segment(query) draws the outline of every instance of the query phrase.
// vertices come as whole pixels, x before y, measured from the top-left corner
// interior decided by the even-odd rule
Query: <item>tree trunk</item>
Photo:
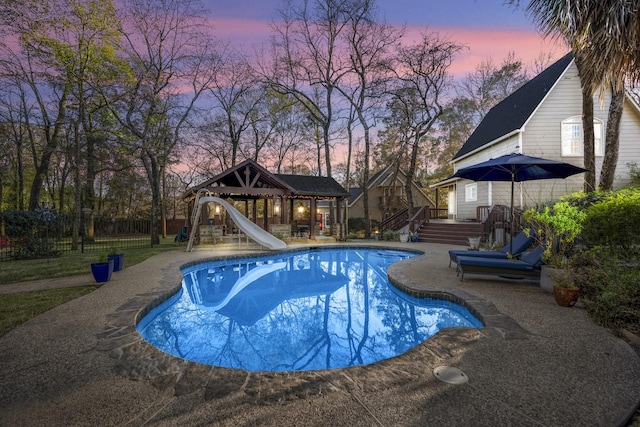
[[[593,124],[594,114],[594,106],[593,97],[594,91],[592,86],[588,85],[581,79],[582,101],[583,142],[584,168],[588,170],[585,173],[584,192],[589,192],[594,191],[596,187],[594,136],[594,128]],[[587,64],[583,64],[580,54],[576,53],[575,58],[579,75],[585,74],[580,70],[584,70]]]
[[[160,241],[157,226],[159,210],[160,193],[160,173],[157,160],[154,155],[147,153],[140,156],[145,168],[151,189],[152,197],[151,222],[150,228],[151,238],[151,245],[159,245]]]
[[[370,222],[369,201],[368,187],[370,167],[370,145],[368,128],[366,128],[365,135],[365,149],[364,162],[363,185],[363,209],[365,224],[365,238],[367,239],[371,238],[371,226]]]
[[[407,175],[405,185],[405,189],[407,197],[408,207],[408,211],[409,219],[413,217],[414,211],[413,191],[412,188],[413,179],[417,166],[417,156],[419,149],[420,140],[421,138],[419,133],[416,133],[412,150],[411,154],[409,170],[407,171]]]
[[[613,184],[619,152],[619,131],[621,119],[623,111],[624,97],[624,89],[616,90],[612,87],[612,99],[609,107],[607,124],[605,142],[605,152],[600,177],[599,190],[613,190]]]

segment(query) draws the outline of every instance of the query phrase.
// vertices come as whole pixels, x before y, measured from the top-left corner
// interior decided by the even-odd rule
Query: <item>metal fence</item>
[[[74,222],[75,218],[69,215],[59,215],[43,213],[18,213],[14,212],[10,214],[3,212],[1,217],[0,242],[0,261],[6,261],[18,259],[41,258],[57,256],[67,252],[92,253],[107,253],[129,249],[151,247],[151,221],[147,219],[114,218],[98,217],[94,218],[92,225],[84,217],[79,228],[79,235],[74,243],[73,234]]]

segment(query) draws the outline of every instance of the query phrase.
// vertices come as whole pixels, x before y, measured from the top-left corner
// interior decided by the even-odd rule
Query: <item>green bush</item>
[[[564,196],[559,200],[569,203],[571,205],[581,209],[585,209],[596,203],[603,201],[609,198],[613,193],[610,191],[603,191],[600,190],[586,193],[581,191]]]
[[[389,230],[385,230],[382,237],[384,241],[395,241],[399,240],[399,233],[396,232],[392,230],[388,229]]]
[[[629,162],[626,164],[629,169],[629,174],[631,178],[631,186],[635,188],[640,188],[640,166],[639,168],[636,162]]]
[[[565,201],[559,201],[551,207],[546,206],[541,210],[528,209],[522,216],[528,229],[524,231],[529,233],[529,229],[535,231],[534,237],[538,245],[542,245],[545,249],[542,255],[543,262],[554,267],[561,268],[573,250],[575,240],[581,232],[586,215],[583,211]]]
[[[55,210],[47,209],[42,209],[37,211],[8,211],[0,212],[0,223],[4,224],[4,229],[12,245],[15,249],[15,256],[18,258],[30,258],[59,256],[61,252],[54,250],[54,239],[58,229],[61,225]]]
[[[365,219],[363,218],[349,218],[348,221],[348,229],[352,232],[356,232],[360,230],[364,230],[365,228]]]
[[[619,329],[629,325],[638,325],[640,317],[640,285],[638,279],[640,275],[640,259],[623,257],[605,251],[601,248],[596,248],[582,253],[574,261],[574,279],[580,290],[580,295],[586,309],[598,324],[615,329]]]
[[[612,250],[619,249],[627,251],[640,243],[640,190],[621,190],[608,196],[602,200],[591,205],[585,211],[587,215],[584,224],[582,235],[585,244],[590,247],[604,246]]]

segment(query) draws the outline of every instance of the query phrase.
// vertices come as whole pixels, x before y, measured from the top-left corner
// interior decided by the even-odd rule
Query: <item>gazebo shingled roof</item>
[[[349,197],[349,193],[331,177],[325,177],[279,174],[273,174],[252,160],[245,161],[208,180],[192,188],[185,193],[184,198],[195,196],[199,189],[208,189],[228,197],[240,196],[254,198],[262,196],[268,196],[281,195],[290,197],[341,198]]]

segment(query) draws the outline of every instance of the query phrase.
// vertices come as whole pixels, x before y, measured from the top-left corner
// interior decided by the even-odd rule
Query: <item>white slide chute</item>
[[[199,284],[197,279],[192,279],[192,297],[195,303],[201,306],[202,309],[213,311],[217,311],[223,308],[239,293],[248,286],[252,284],[267,274],[287,268],[287,262],[276,262],[278,263],[266,264],[254,268],[236,281],[232,288],[223,300],[218,304],[211,306],[207,306],[199,289],[200,284]]]
[[[198,215],[193,215],[197,218],[199,214],[202,204],[212,202],[218,204],[224,207],[227,213],[233,221],[246,235],[259,244],[272,250],[283,249],[287,247],[285,242],[277,238],[268,232],[264,230],[247,218],[230,204],[221,198],[212,196],[199,197],[197,209]],[[192,243],[196,226],[192,224],[192,233],[187,248],[187,252],[193,247]]]

